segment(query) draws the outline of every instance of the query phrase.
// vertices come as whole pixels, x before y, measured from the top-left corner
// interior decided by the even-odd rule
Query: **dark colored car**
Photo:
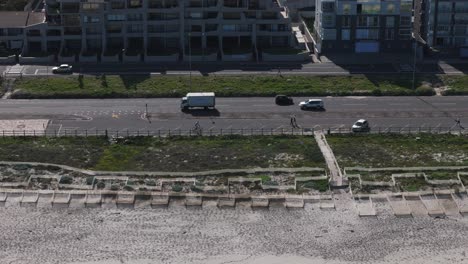
[[[293,99],[291,97],[284,95],[277,95],[275,98],[275,103],[278,105],[292,105],[293,103]]]

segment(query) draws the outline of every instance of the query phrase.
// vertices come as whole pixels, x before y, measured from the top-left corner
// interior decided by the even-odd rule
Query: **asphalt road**
[[[294,98],[295,105],[287,106],[275,106],[273,98],[217,98],[216,110],[209,111],[201,110],[195,110],[185,113],[180,111],[178,98],[147,99],[40,100],[0,100],[0,119],[29,119],[42,118],[51,119],[48,130],[56,130],[62,133],[66,130],[85,129],[92,131],[97,129],[126,130],[141,132],[163,130],[188,130],[193,128],[197,121],[203,129],[261,129],[278,131],[282,129],[290,129],[290,117],[295,114],[299,126],[303,128],[349,128],[353,122],[360,118],[365,118],[369,121],[373,129],[421,127],[425,128],[456,127],[455,119],[460,118],[461,125],[468,125],[468,97],[355,97],[323,98],[326,111],[301,111],[296,103],[306,98]],[[145,117],[147,103],[149,118]]]
[[[360,74],[376,74],[412,72],[412,65],[406,64],[399,65],[390,63],[370,64],[353,64],[339,65],[332,62],[325,63],[312,63],[302,64],[286,63],[264,64],[243,63],[231,64],[192,64],[192,71],[189,70],[189,66],[184,64],[127,64],[74,64],[73,66],[75,75],[79,73],[88,74],[149,74],[186,75],[190,74],[199,75],[208,75],[212,74],[227,75],[251,75],[255,74],[270,75],[284,74],[309,75],[337,75]],[[457,74],[468,73],[468,64],[426,63],[416,65],[416,73],[434,73]],[[24,76],[42,76],[51,75],[51,69],[55,64],[49,65],[22,65],[20,73]],[[0,66],[0,72],[6,71],[7,66]]]

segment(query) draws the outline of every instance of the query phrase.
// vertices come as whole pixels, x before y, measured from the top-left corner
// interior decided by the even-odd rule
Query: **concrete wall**
[[[253,53],[246,53],[242,54],[223,54],[222,58],[224,62],[225,61],[229,62],[236,61],[248,61],[252,60],[253,55],[251,54]]]
[[[22,57],[20,54],[19,59],[19,63],[22,64],[26,64],[45,63],[50,63],[54,61],[54,55],[52,55],[44,57]]]
[[[59,54],[58,58],[58,62],[61,63],[74,63],[76,58],[75,58],[74,54],[73,56],[60,56]]]
[[[128,55],[124,55],[123,57],[123,61],[126,62],[140,62],[141,60],[141,56],[140,54],[138,55],[132,56]]]
[[[310,54],[307,52],[305,52],[297,54],[287,54],[283,55],[279,54],[271,54],[264,52],[263,51],[262,56],[263,61],[271,62],[274,61],[294,61],[298,62],[309,61],[311,60]]]
[[[174,55],[157,56],[153,56],[147,55],[144,57],[144,61],[147,62],[177,62],[179,57],[179,54],[172,54]]]
[[[79,60],[81,62],[92,62],[96,63],[97,61],[97,57],[96,55],[90,56],[84,56],[81,54],[80,53]]]
[[[14,56],[2,57],[0,57],[0,64],[15,64],[16,62],[16,56],[12,55]]]
[[[102,55],[101,58],[101,62],[106,63],[113,62],[117,62],[121,61],[119,60],[119,56],[117,53],[116,55],[112,55],[108,56]]]
[[[187,62],[191,60],[193,62],[210,61],[217,61],[217,53],[213,53],[211,54],[205,54],[204,56],[200,55],[193,55],[191,56],[185,55],[184,60],[185,61]]]

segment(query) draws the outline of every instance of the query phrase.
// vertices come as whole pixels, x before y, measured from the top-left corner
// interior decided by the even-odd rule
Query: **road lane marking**
[[[439,103],[436,102],[431,104],[435,105],[455,105],[458,103],[440,103]]]

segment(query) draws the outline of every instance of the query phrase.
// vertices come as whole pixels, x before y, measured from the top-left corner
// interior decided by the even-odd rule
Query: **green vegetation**
[[[172,186],[172,191],[177,192],[181,192],[183,189],[184,188],[180,185],[176,184],[177,185]]]
[[[397,183],[397,187],[398,185],[402,191],[405,191],[410,192],[422,190],[426,187],[427,187],[427,183],[425,181],[423,177],[417,177],[415,178],[400,178],[396,179]]]
[[[116,171],[120,170],[137,171],[199,171],[231,168],[272,167],[325,167],[324,160],[318,147],[312,137],[269,136],[261,137],[223,136],[225,137],[212,137],[196,138],[176,137],[160,139],[149,137],[118,139],[115,143],[110,143],[105,137],[91,137],[31,138],[0,138],[0,160],[7,161],[19,161],[42,162],[61,164],[90,169]]]
[[[429,166],[464,166],[468,165],[468,136],[420,134],[419,135],[371,134],[367,135],[335,135],[327,136],[327,140],[333,150],[339,164],[343,167],[351,167],[355,166],[370,167],[406,167]]]
[[[412,80],[410,75],[402,75],[366,76],[362,75],[344,76],[221,76],[192,76],[193,89],[189,90],[189,76],[173,76],[125,75],[119,76],[111,75],[109,76],[88,76],[82,77],[72,76],[52,78],[23,78],[15,82],[16,91],[11,98],[104,98],[127,97],[180,97],[191,91],[213,91],[219,96],[273,96],[277,94],[288,94],[294,96],[322,96],[333,95],[337,96],[356,95],[431,95],[435,93],[430,83],[440,83],[439,79],[432,76],[418,78],[417,89],[412,90]],[[443,79],[448,82],[457,76],[450,76]],[[102,82],[103,77],[107,82]]]
[[[450,89],[443,92],[443,95],[468,95],[468,76],[466,75],[462,75],[458,76],[441,76],[442,82],[441,86],[445,86]]]
[[[458,179],[457,172],[458,171],[426,171],[427,178],[430,180],[456,180]]]

